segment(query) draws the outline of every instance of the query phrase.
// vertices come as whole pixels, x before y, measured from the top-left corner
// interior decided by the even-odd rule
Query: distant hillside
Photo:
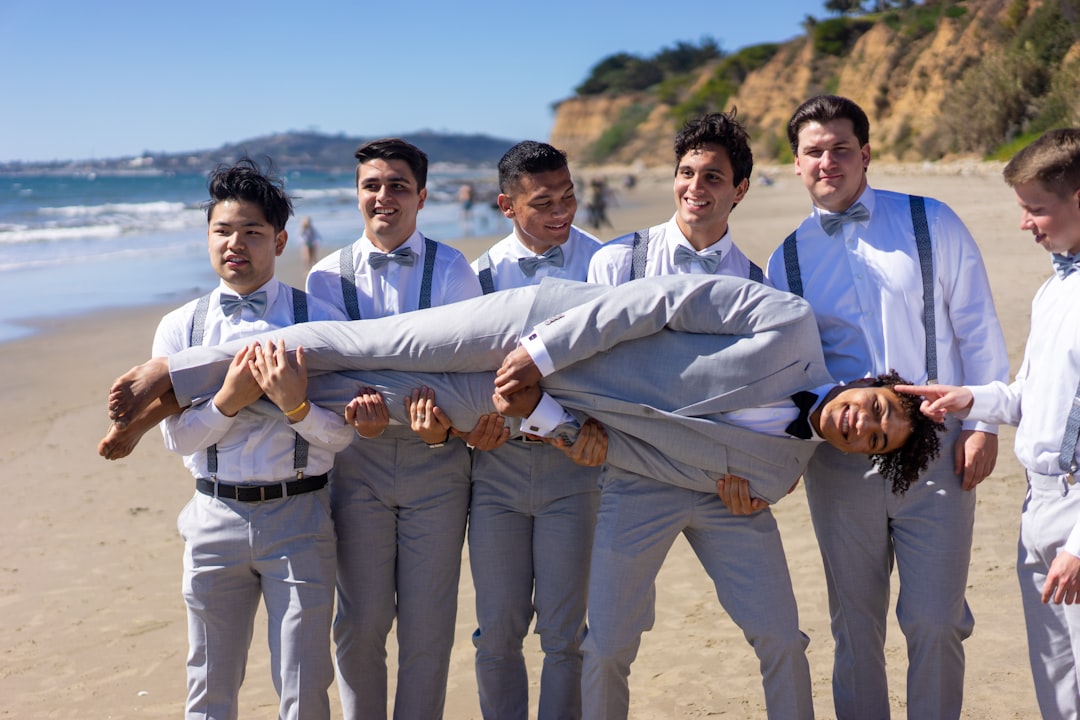
[[[334,172],[350,171],[355,166],[354,153],[359,145],[374,138],[327,135],[309,132],[286,132],[226,145],[216,149],[179,153],[147,153],[137,157],[43,163],[0,163],[0,172],[52,172],[56,173],[117,172],[188,172],[203,173],[218,163],[234,161],[245,153],[257,159],[269,155],[280,171],[311,170]],[[437,163],[472,167],[495,166],[505,151],[517,141],[481,135],[456,135],[424,131],[400,136],[424,150],[432,164]]]
[[[738,109],[738,117],[749,128],[758,160],[790,160],[785,124],[798,104],[815,94],[834,93],[851,97],[866,110],[871,120],[871,143],[876,157],[905,161],[934,160],[946,157],[1004,155],[1049,128],[1080,125],[1080,0],[874,0],[876,11],[821,20],[807,16],[804,35],[784,43],[753,46],[725,56],[706,43],[700,48],[683,44],[649,59],[618,55],[601,61],[577,90],[579,95],[558,103],[550,141],[581,163],[644,163],[651,166],[672,164],[672,139],[685,119],[705,111]],[[696,57],[700,59],[692,69],[673,68],[672,59]]]

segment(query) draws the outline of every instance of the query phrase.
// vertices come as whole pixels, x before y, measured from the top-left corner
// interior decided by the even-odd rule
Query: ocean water
[[[0,343],[33,333],[33,320],[153,303],[179,304],[213,288],[218,283],[206,256],[206,216],[200,204],[206,199],[206,175],[137,175],[119,176],[0,175]],[[299,255],[298,217],[309,214],[321,237],[321,254],[353,242],[362,232],[352,173],[293,172],[285,175],[287,191],[294,197],[295,217],[289,221],[290,242],[285,254]],[[463,236],[455,191],[465,179],[490,187],[493,171],[460,170],[431,170],[428,182],[429,197],[417,223],[426,235],[445,242]],[[509,231],[505,218],[479,202],[471,232],[485,235]]]

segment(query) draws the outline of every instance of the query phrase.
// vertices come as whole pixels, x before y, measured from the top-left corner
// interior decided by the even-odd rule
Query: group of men
[[[964,641],[974,626],[965,593],[977,485],[994,469],[996,426],[919,412],[917,396],[892,391],[897,384],[983,385],[1008,380],[1008,360],[978,246],[957,216],[939,201],[869,188],[869,123],[863,110],[846,98],[819,95],[798,107],[787,128],[796,167],[814,209],[761,269],[735,246],[728,217],[747,192],[753,164],[748,136],[733,113],[711,113],[688,123],[675,139],[674,217],[605,244],[574,226],[576,192],[564,153],[542,142],[519,142],[499,162],[499,207],[514,231],[473,262],[416,230],[426,195],[426,156],[397,138],[374,141],[358,149],[356,182],[365,235],[312,267],[305,296],[273,279],[273,258],[284,250],[288,199],[266,174],[244,165],[246,186],[212,192],[208,216],[211,258],[223,285],[162,320],[151,360],[119,378],[109,396],[114,427],[102,442],[102,455],[120,458],[161,418],[167,445],[183,454],[199,490],[181,517],[190,632],[188,716],[233,718],[255,604],[266,597],[274,678],[283,717],[326,717],[330,609],[336,584],[337,675],[346,718],[387,716],[386,638],[396,618],[399,653],[395,718],[441,718],[454,628],[461,551],[467,529],[476,603],[476,676],[484,718],[527,717],[529,685],[521,646],[533,620],[544,654],[538,717],[626,718],[630,668],[654,613],[656,576],[676,536],[685,535],[759,659],[768,716],[805,719],[814,715],[805,645],[779,533],[769,508],[803,478],[825,567],[834,640],[833,697],[837,718],[888,718],[884,639],[892,567],[897,566],[902,590],[896,611],[908,645],[908,713],[911,718],[959,718],[964,690]],[[259,560],[244,526],[320,557],[302,565],[273,543]],[[233,530],[233,561],[222,561],[223,527]],[[311,617],[306,595],[318,589]]]

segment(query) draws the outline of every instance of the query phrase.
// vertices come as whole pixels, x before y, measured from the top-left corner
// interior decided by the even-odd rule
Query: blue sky
[[[229,1],[0,0],[0,161],[102,158],[216,148],[223,144],[279,131],[305,130],[361,136],[405,133],[422,129],[486,134],[509,139],[547,139],[553,120],[552,103],[569,96],[598,61],[619,51],[648,56],[679,41],[697,42],[709,35],[727,52],[762,42],[782,41],[801,34],[805,15],[826,16],[822,1],[764,0],[695,3],[634,0],[534,0],[530,2],[429,0],[326,2]]]

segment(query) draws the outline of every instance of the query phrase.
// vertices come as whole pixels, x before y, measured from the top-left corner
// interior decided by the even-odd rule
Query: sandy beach
[[[176,531],[175,518],[193,492],[192,479],[178,458],[165,450],[155,430],[129,458],[112,463],[98,457],[95,446],[107,427],[105,400],[111,379],[148,355],[158,318],[171,307],[145,307],[44,323],[34,336],[0,344],[0,438],[0,455],[5,471],[0,516],[0,612],[0,718],[149,719],[181,717],[185,692],[186,619],[180,588],[182,543]],[[645,635],[631,679],[631,718],[764,718],[765,712],[756,657],[719,605],[709,580],[684,540],[678,541],[657,580],[657,625]],[[977,623],[965,647],[968,658],[964,718],[1037,718],[1014,562],[1025,480],[1012,452],[1013,432],[1003,427],[996,471],[980,487],[967,596]],[[1017,229],[1018,211],[997,165],[872,166],[872,185],[933,196],[948,202],[968,225],[983,250],[1014,373],[1019,366],[1028,329],[1031,297],[1050,271],[1046,253]],[[830,682],[832,650],[824,576],[802,488],[776,506],[809,650],[817,717],[833,718]],[[789,167],[764,169],[776,181],[769,187],[756,182],[731,219],[735,242],[760,265],[810,208],[804,189]],[[446,713],[448,720],[479,719],[470,636],[476,625],[466,549]],[[620,190],[610,214],[615,227],[598,232],[602,239],[667,220],[674,210],[670,174],[665,170],[642,176],[633,191]],[[277,701],[270,679],[262,618],[258,620],[241,701],[241,718],[275,718]],[[896,620],[891,616],[887,649],[893,717],[905,718],[906,652]],[[280,278],[302,287],[298,242],[294,237],[279,268]],[[488,237],[454,242],[472,259],[496,239]],[[534,689],[539,679],[540,652],[534,637],[527,646]],[[335,686],[330,693],[335,718],[341,717]],[[589,171],[575,174],[582,195]],[[391,679],[396,648],[390,644]]]

